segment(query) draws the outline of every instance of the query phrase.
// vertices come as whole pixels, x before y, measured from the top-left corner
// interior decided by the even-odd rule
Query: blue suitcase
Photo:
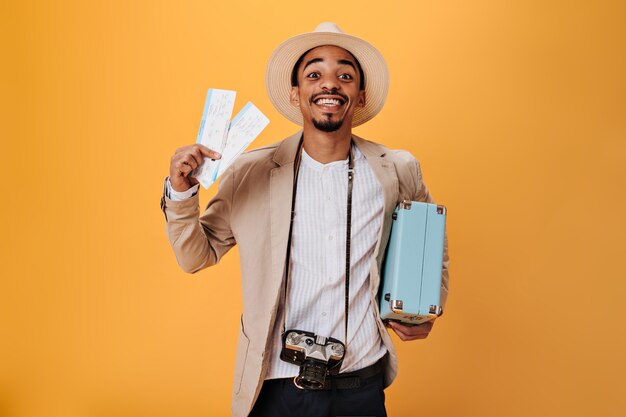
[[[390,237],[383,266],[382,281],[380,296],[380,316],[383,321],[391,320],[414,325],[437,319],[443,312],[440,300],[442,267],[446,214],[446,208],[440,205],[418,202],[403,201],[394,211]]]

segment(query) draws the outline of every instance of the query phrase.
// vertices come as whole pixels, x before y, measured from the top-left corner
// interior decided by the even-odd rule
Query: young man
[[[268,62],[266,80],[269,97],[280,113],[303,127],[301,131],[279,143],[243,154],[222,177],[219,190],[200,217],[196,181],[187,175],[202,162],[203,157],[219,158],[215,152],[196,144],[179,149],[173,157],[162,203],[167,221],[168,236],[181,268],[191,273],[217,263],[232,246],[239,244],[242,277],[243,311],[237,353],[232,407],[233,415],[284,416],[386,415],[383,389],[393,381],[397,371],[397,360],[392,342],[379,316],[377,300],[380,268],[390,231],[392,213],[398,202],[405,200],[433,202],[422,180],[418,162],[406,151],[391,151],[383,146],[354,136],[351,129],[369,120],[381,110],[388,90],[388,71],[383,57],[371,44],[342,32],[335,24],[323,23],[313,32],[292,37],[277,48]],[[282,336],[291,328],[317,335],[315,346],[321,353],[307,352],[314,357],[328,358],[331,346],[324,344],[332,338],[345,344],[343,362],[334,368],[330,361],[327,368],[340,369],[339,375],[320,376],[291,362]],[[402,340],[424,339],[433,323],[412,327],[391,323],[391,327]],[[442,305],[447,297],[448,261],[446,248],[443,269]]]

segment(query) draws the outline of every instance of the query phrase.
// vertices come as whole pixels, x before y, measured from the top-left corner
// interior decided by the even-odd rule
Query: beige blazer
[[[269,356],[267,349],[272,346],[268,340],[275,321],[283,278],[288,236],[293,179],[293,164],[301,131],[281,142],[243,154],[222,176],[217,193],[201,216],[197,196],[178,203],[163,196],[162,207],[166,217],[168,238],[182,270],[193,273],[217,263],[229,249],[238,243],[241,262],[243,311],[237,349],[231,413],[235,416],[247,416],[257,398],[268,369]],[[392,213],[397,204],[404,199],[433,202],[423,182],[418,162],[407,151],[391,151],[383,146],[354,136],[354,141],[370,165],[381,185],[384,195],[384,217],[371,264],[369,284],[371,300],[378,316],[377,292],[379,285],[379,271],[389,235]],[[382,322],[378,319],[378,326],[381,337],[388,350],[386,369],[386,386],[392,382],[397,372],[397,357],[390,337]],[[443,269],[442,304],[446,301],[448,284],[448,260],[446,243]]]

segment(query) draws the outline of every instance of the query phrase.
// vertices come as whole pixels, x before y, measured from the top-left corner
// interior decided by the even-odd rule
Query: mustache
[[[337,96],[341,97],[344,101],[345,102],[349,101],[349,99],[345,94],[341,93],[334,89],[333,90],[321,92],[313,95],[310,100],[312,102],[316,100],[321,97],[328,96]]]

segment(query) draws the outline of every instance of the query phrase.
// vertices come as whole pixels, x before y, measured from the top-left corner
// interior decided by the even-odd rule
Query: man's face
[[[291,96],[291,103],[300,108],[305,126],[312,125],[319,130],[327,132],[333,132],[338,130],[345,124],[350,129],[355,108],[365,106],[365,92],[360,89],[360,78],[355,59],[349,52],[342,48],[334,46],[322,46],[313,49],[305,55],[297,72],[298,86],[292,87]]]

